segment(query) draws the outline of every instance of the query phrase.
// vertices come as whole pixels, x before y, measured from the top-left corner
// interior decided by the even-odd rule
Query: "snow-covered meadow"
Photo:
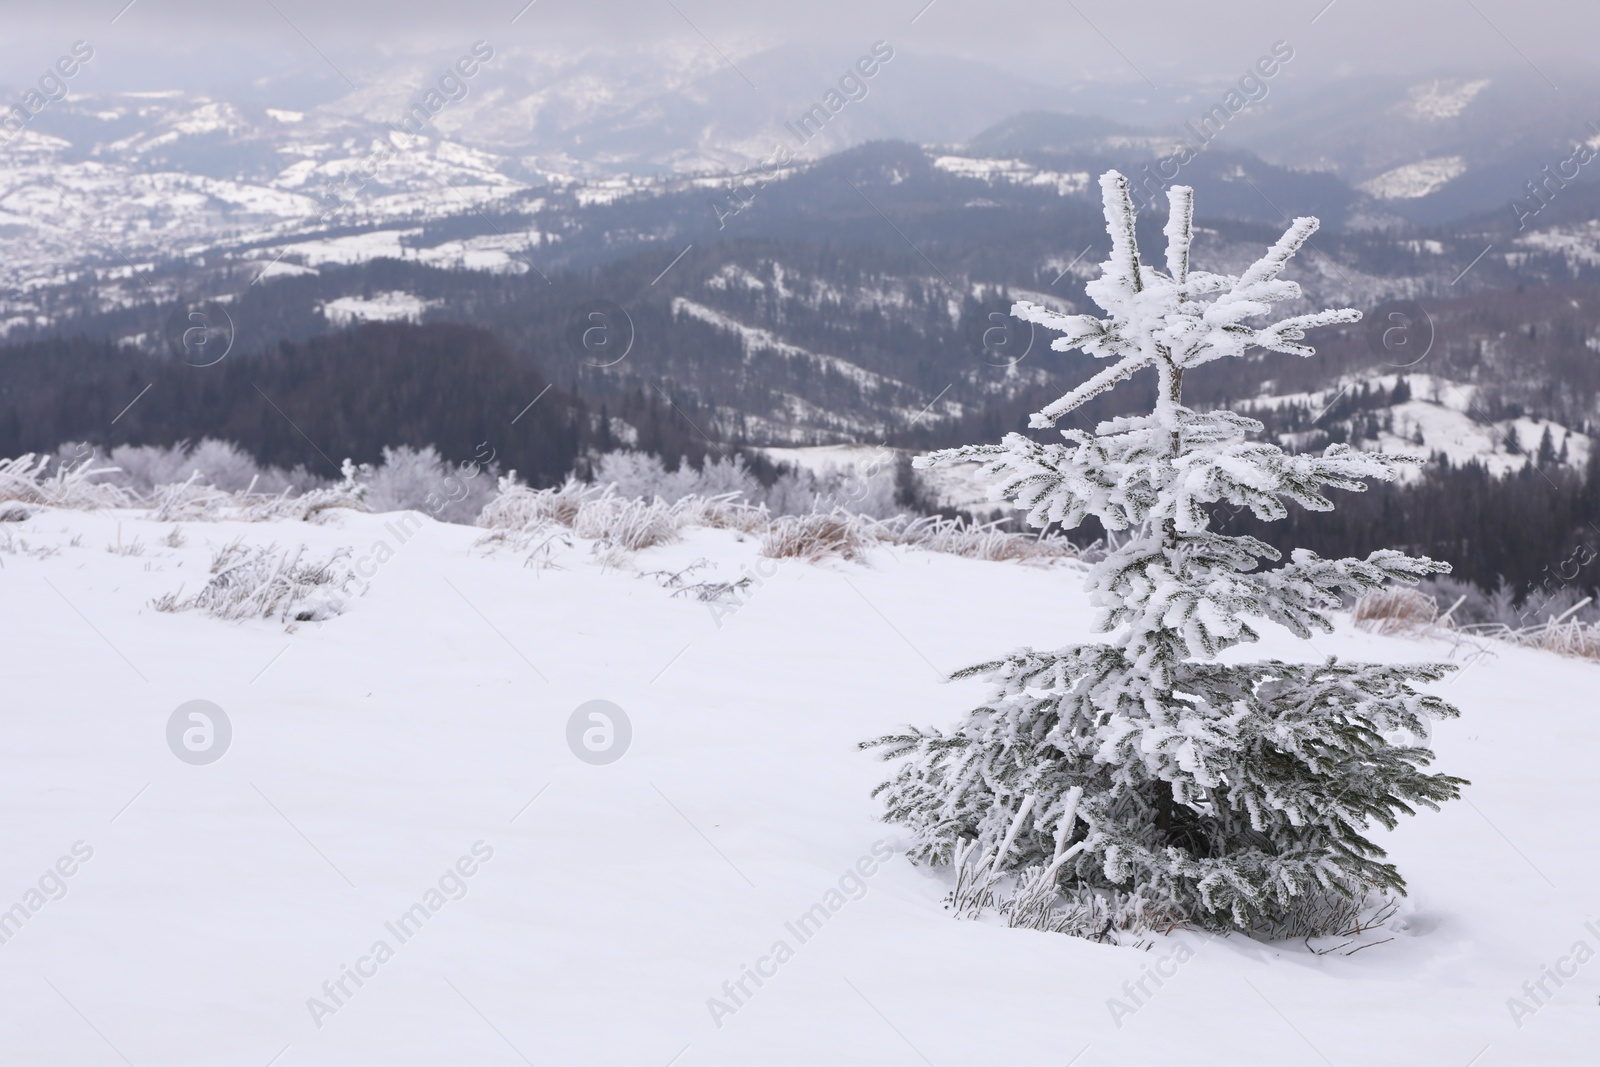
[[[11,1064],[680,1064],[1299,1063],[1591,1064],[1600,926],[1590,890],[1600,873],[1588,811],[1600,728],[1592,703],[1600,666],[1529,649],[1366,634],[1348,623],[1307,645],[1270,626],[1254,658],[1454,659],[1466,669],[1438,686],[1464,713],[1434,729],[1439,770],[1472,780],[1461,802],[1376,833],[1411,885],[1397,918],[1341,949],[1172,932],[1131,948],[953,918],[941,906],[949,881],[902,859],[903,831],[882,824],[870,791],[887,770],[856,744],[907,722],[949,724],[984,695],[981,682],[944,682],[946,672],[1018,645],[1054,646],[1091,638],[1081,564],[988,562],[908,547],[875,546],[860,561],[768,559],[758,537],[730,529],[687,528],[680,541],[619,555],[569,532],[533,548],[480,542],[485,531],[410,514],[331,509],[311,520],[154,522],[146,510],[41,508],[0,528],[7,694],[0,783],[10,844],[0,885],[0,1059]],[[222,621],[198,611],[157,612],[152,600],[203,585],[214,553],[236,539],[327,558],[344,548],[367,588],[322,622]],[[213,701],[232,727],[223,757],[197,766],[169,747],[169,719],[188,700]],[[620,706],[632,730],[621,759],[595,766],[569,743],[569,719],[594,698]],[[676,595],[671,576],[697,564],[688,582],[750,579],[730,606]]]

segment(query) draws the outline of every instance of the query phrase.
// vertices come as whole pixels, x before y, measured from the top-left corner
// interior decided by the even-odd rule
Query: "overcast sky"
[[[1233,77],[1279,38],[1293,42],[1300,77],[1491,71],[1516,67],[1554,82],[1589,65],[1600,33],[1600,4],[1593,0],[1266,0],[862,0],[540,0],[524,9],[522,0],[136,0],[0,0],[0,82],[25,84],[77,38],[92,42],[106,77],[148,83],[165,75],[173,84],[245,76],[324,62],[356,77],[398,53],[459,50],[462,41],[483,37],[503,47],[639,45],[673,38],[734,62],[766,47],[791,42],[823,43],[853,52],[881,37],[917,51],[951,53],[987,61],[1026,78],[1058,84],[1088,77],[1148,84]]]

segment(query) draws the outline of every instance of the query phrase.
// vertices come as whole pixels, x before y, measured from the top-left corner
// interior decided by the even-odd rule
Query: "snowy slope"
[[[766,576],[731,616],[671,595],[643,573],[710,559],[724,579],[759,564],[754,540],[712,530],[605,568],[580,540],[541,570],[474,546],[479,530],[428,523],[403,543],[386,517],[339,512],[325,524],[186,523],[182,548],[161,544],[172,528],[123,512],[43,511],[0,532],[1,645],[9,702],[0,726],[0,802],[4,807],[0,908],[10,907],[80,841],[93,853],[0,949],[0,1063],[131,1064],[795,1064],[1468,1064],[1592,1064],[1597,963],[1589,963],[1518,1029],[1506,1001],[1581,941],[1596,949],[1591,759],[1600,739],[1591,699],[1600,667],[1501,647],[1447,686],[1464,717],[1435,731],[1441,769],[1473,780],[1466,800],[1379,835],[1413,887],[1391,941],[1350,956],[1313,957],[1302,947],[1173,935],[1146,952],[948,918],[942,878],[872,851],[900,842],[867,793],[885,771],[854,744],[905,722],[948,724],[983,695],[978,683],[943,683],[943,672],[1024,643],[1055,644],[1090,636],[1080,572],[881,549],[864,565],[759,561]],[[150,598],[201,582],[212,549],[237,536],[251,543],[394,550],[347,614],[285,634],[282,626],[151,611]],[[199,697],[227,710],[235,736],[220,762],[191,767],[168,751],[165,724],[178,704]],[[580,762],[564,740],[569,715],[593,697],[616,701],[632,719],[632,748],[608,767]],[[1343,630],[1308,646],[1274,630],[1259,651],[1297,659],[1332,654],[1390,660],[1451,656],[1451,647]],[[465,856],[474,874],[403,944],[387,928]],[[318,1028],[306,1003],[382,940],[394,949]],[[793,952],[728,1016],[715,1023],[707,1002],[785,941]],[[1158,965],[1174,975],[1117,1022],[1107,1002]],[[784,925],[832,899],[840,904],[804,943]],[[860,860],[864,897],[828,897]]]
[[[1325,412],[1336,400],[1363,384],[1392,393],[1401,377],[1407,380],[1414,399],[1376,409],[1392,419],[1394,431],[1382,430],[1377,441],[1358,441],[1354,447],[1427,459],[1439,452],[1456,465],[1476,461],[1497,477],[1521,469],[1535,452],[1544,433],[1549,431],[1555,448],[1567,447],[1569,464],[1580,469],[1587,463],[1592,446],[1591,437],[1554,421],[1529,417],[1486,421],[1478,398],[1479,386],[1429,374],[1367,374],[1343,376],[1322,392],[1266,395],[1255,398],[1240,410],[1262,410],[1296,403]],[[1401,480],[1413,480],[1421,476],[1420,469],[1414,468],[1401,473]],[[1419,445],[1414,438],[1419,431],[1423,440]]]
[[[1362,184],[1359,188],[1380,200],[1407,199],[1419,198],[1433,193],[1466,171],[1466,164],[1459,155],[1424,160],[1403,165],[1386,172]]]

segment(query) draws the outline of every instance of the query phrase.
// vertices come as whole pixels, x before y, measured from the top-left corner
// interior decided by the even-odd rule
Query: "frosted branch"
[[[1167,267],[1173,281],[1181,285],[1187,281],[1192,237],[1193,203],[1193,188],[1185,186],[1174,186],[1169,192],[1170,212],[1169,219],[1164,231],[1168,244],[1166,257]]]

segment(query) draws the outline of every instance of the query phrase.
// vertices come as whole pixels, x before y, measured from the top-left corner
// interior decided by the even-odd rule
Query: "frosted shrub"
[[[617,494],[630,499],[654,499],[667,494],[667,473],[662,459],[656,455],[629,450],[619,450],[598,456],[593,465],[594,484],[602,488],[612,486]]]
[[[809,471],[803,470],[783,470],[765,493],[765,501],[770,512],[775,515],[795,515],[808,514],[817,510],[819,495],[816,477]]]
[[[207,438],[194,447],[187,459],[188,466],[210,485],[228,492],[251,490],[262,492],[279,492],[291,487],[306,488],[310,477],[302,469],[290,474],[274,467],[260,467],[250,455],[234,443]]]
[[[250,455],[231,443],[208,438],[193,446],[184,441],[172,446],[117,446],[104,462],[94,447],[86,442],[61,444],[55,457],[35,456],[0,461],[0,499],[12,492],[19,498],[68,507],[149,507],[159,521],[232,518],[259,520],[304,511],[308,515],[326,507],[330,498],[349,498],[351,486],[324,483],[299,466],[289,473],[274,467],[260,468]],[[331,488],[335,493],[316,495],[304,505],[286,503],[312,491]],[[34,482],[31,490],[23,483]]]
[[[290,478],[282,472],[270,467],[265,473],[250,455],[233,443],[206,438],[194,446],[184,441],[172,446],[118,446],[111,451],[109,459],[123,472],[119,482],[140,495],[147,495],[158,487],[190,482],[229,492],[243,491],[254,486],[259,490],[276,492],[288,487]]]
[[[896,472],[893,465],[885,463],[839,468],[830,463],[826,465],[815,481],[819,503],[875,518],[884,519],[899,515],[901,511],[896,499]]]
[[[773,515],[802,515],[840,510],[882,519],[892,518],[902,512],[896,498],[897,489],[896,472],[892,463],[841,468],[828,463],[819,472],[806,469],[784,471],[764,493],[749,499],[763,501]]]
[[[172,447],[123,445],[114,448],[108,458],[120,469],[119,483],[139,494],[147,494],[157,486],[183,484],[189,480],[191,470],[186,463],[187,444],[181,443]]]
[[[455,465],[444,460],[432,445],[419,450],[404,446],[383,449],[383,461],[367,480],[366,509],[375,512],[410,510],[424,511],[440,521],[469,524],[475,521],[486,503],[494,497],[496,477],[492,469],[486,471],[473,464]]]
[[[760,503],[762,493],[761,486],[755,477],[747,468],[742,456],[707,458],[699,470],[695,471],[684,461],[675,474],[682,475],[683,490],[675,499],[693,496],[708,498],[726,497],[742,502]]]
[[[1458,712],[1417,686],[1444,676],[1447,664],[1220,662],[1220,652],[1258,639],[1252,620],[1269,619],[1303,638],[1328,630],[1343,599],[1448,568],[1386,549],[1358,559],[1325,560],[1302,548],[1275,569],[1280,554],[1258,539],[1220,534],[1208,528],[1213,505],[1223,502],[1270,521],[1287,515],[1287,504],[1328,511],[1324,488],[1363,489],[1365,477],[1393,478],[1401,461],[1332,444],[1321,454],[1290,455],[1249,437],[1263,425],[1230,411],[1199,412],[1181,403],[1186,370],[1259,349],[1309,357],[1305,330],[1360,317],[1353,310],[1323,311],[1256,327],[1246,324],[1301,293],[1278,275],[1317,225],[1304,217],[1239,278],[1191,270],[1192,189],[1172,187],[1165,272],[1141,262],[1127,181],[1112,171],[1100,180],[1112,252],[1087,292],[1108,316],[1067,315],[1019,301],[1012,313],[1059,333],[1055,350],[1081,349],[1110,365],[1033,416],[1032,426],[1046,429],[1087,400],[1145,369],[1157,376],[1154,411],[1060,432],[1064,442],[1042,444],[1022,435],[918,458],[919,466],[980,461],[980,475],[1036,527],[1074,528],[1092,515],[1118,540],[1089,570],[1086,584],[1104,640],[1046,651],[1022,649],[956,673],[989,681],[993,692],[949,732],[913,727],[866,743],[900,766],[878,789],[888,819],[909,828],[914,861],[960,865],[969,855],[987,859],[984,889],[1020,882],[1020,910],[1040,924],[1041,870],[1064,900],[1102,895],[1118,923],[1188,922],[1247,931],[1313,928],[1344,914],[1330,900],[1360,901],[1405,889],[1401,875],[1364,831],[1458,796],[1462,779],[1425,773],[1433,755],[1426,747],[1391,744],[1385,735],[1427,736],[1425,721]]]
[[[594,484],[602,487],[611,486],[618,497],[650,501],[658,498],[670,504],[691,496],[708,497],[732,496],[741,501],[759,502],[762,494],[759,483],[746,467],[742,456],[707,458],[700,469],[696,469],[684,458],[676,470],[668,472],[662,459],[655,455],[628,450],[620,450],[601,455],[593,463]]]
[[[292,550],[279,550],[276,545],[248,547],[236,539],[214,555],[207,584],[196,595],[180,600],[182,590],[157,599],[152,606],[163,612],[198,610],[224,620],[267,619],[287,623],[320,620],[339,613],[345,600],[337,593],[356,580],[347,563],[350,551],[341,549],[323,561],[307,560],[305,545]]]
[[[158,488],[189,483],[230,493],[250,492],[278,494],[290,488],[300,491],[316,486],[321,481],[300,466],[289,472],[276,467],[261,467],[250,454],[232,442],[206,438],[195,445],[183,440],[171,446],[143,445],[120,445],[111,450],[107,460],[121,471],[112,480],[140,497],[148,497]],[[85,455],[93,452],[91,445],[62,445],[62,454]]]

